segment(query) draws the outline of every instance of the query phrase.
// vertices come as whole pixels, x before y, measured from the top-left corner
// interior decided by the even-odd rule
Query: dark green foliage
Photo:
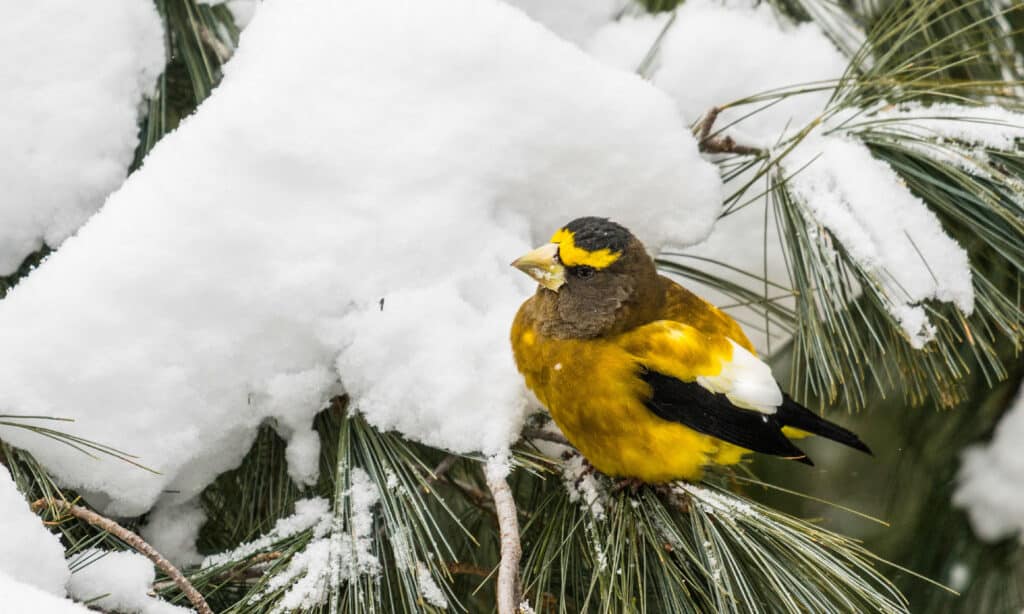
[[[221,67],[229,58],[237,44],[239,33],[229,9],[224,5],[201,4],[193,0],[154,0],[165,25],[165,51],[168,61],[164,73],[159,79],[156,91],[150,99],[140,129],[140,141],[132,168],[137,168],[148,153],[164,135],[170,132],[204,100],[219,82],[222,75]]]
[[[44,245],[36,251],[28,255],[16,271],[7,276],[0,276],[0,300],[2,300],[7,294],[20,280],[26,276],[46,258],[53,251],[48,247]]]

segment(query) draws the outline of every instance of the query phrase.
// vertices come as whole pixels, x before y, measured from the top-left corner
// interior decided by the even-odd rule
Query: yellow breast
[[[643,404],[650,394],[649,387],[637,375],[638,364],[627,347],[638,342],[627,334],[609,338],[583,340],[550,338],[537,333],[521,308],[512,329],[512,344],[517,364],[528,386],[546,407],[563,433],[597,469],[611,476],[638,478],[647,482],[658,483],[676,479],[698,480],[706,463],[731,464],[738,462],[746,450],[656,416]]]

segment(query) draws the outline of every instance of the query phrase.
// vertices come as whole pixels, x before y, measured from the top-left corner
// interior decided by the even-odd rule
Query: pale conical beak
[[[541,285],[549,290],[556,291],[565,283],[565,269],[558,259],[558,244],[550,243],[533,250],[510,263],[515,267],[532,277]]]

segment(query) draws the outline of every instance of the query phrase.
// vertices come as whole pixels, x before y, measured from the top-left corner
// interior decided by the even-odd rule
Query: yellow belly
[[[551,409],[551,415],[564,434],[597,469],[608,475],[618,477],[635,477],[649,483],[660,483],[678,479],[699,480],[708,463],[724,465],[737,463],[747,451],[678,424],[665,421],[647,412],[646,416],[627,408],[609,411],[609,420],[629,421],[623,428],[612,431],[599,431],[585,427],[586,419],[581,420],[581,413],[577,408],[554,405]]]
[[[513,345],[517,363],[529,387],[548,409],[553,419],[571,443],[601,472],[617,477],[634,477],[650,483],[659,483],[676,479],[697,480],[707,464],[735,464],[749,451],[675,423],[661,419],[646,408],[642,400],[651,394],[646,384],[636,376],[637,362],[614,340],[559,340],[539,336],[529,327],[513,326]]]

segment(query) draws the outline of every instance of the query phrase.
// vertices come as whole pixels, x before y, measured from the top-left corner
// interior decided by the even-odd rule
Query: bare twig
[[[698,136],[699,140],[702,144],[709,139],[711,129],[716,121],[721,111],[721,108],[716,106],[711,108],[707,113],[701,122],[700,127],[700,131]]]
[[[428,481],[433,482],[444,478],[447,473],[459,458],[457,455],[451,454],[443,459],[432,471]]]
[[[424,476],[428,484],[446,484],[458,490],[475,506],[496,518],[496,514],[489,496],[485,492],[466,481],[447,475],[459,458],[457,455],[449,455],[443,459],[438,464],[428,475]]]
[[[742,155],[758,155],[764,152],[762,149],[754,147],[738,144],[728,135],[723,137],[714,137],[700,143],[700,151],[706,153],[730,153]]]
[[[202,596],[179,570],[137,534],[123,527],[114,521],[86,508],[61,500],[43,497],[32,504],[32,509],[36,511],[46,508],[64,513],[84,521],[115,536],[151,560],[154,564],[171,578],[200,614],[214,614]]]
[[[711,130],[722,109],[716,106],[709,110],[699,125],[698,139],[700,151],[706,153],[730,153],[744,155],[758,155],[764,153],[764,149],[736,143],[731,136],[711,136]]]
[[[503,460],[490,459],[485,468],[486,481],[493,498],[498,519],[501,549],[501,559],[499,565],[497,587],[497,606],[498,614],[515,614],[519,611],[520,595],[519,563],[521,556],[521,549],[517,509],[510,487],[506,479],[508,469]]]

